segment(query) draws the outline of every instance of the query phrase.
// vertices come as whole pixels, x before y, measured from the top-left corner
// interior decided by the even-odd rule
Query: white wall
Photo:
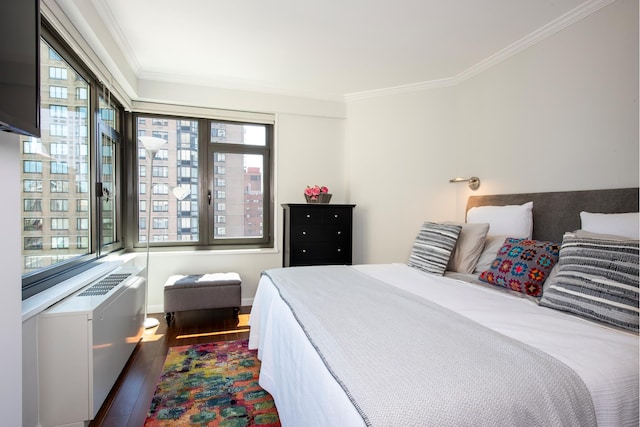
[[[2,180],[4,187],[2,199],[3,206],[13,206],[15,209],[0,209],[0,234],[2,238],[2,256],[0,256],[0,271],[2,271],[2,308],[0,312],[0,340],[3,344],[3,350],[0,356],[0,365],[4,367],[0,387],[0,414],[2,414],[2,424],[8,426],[22,426],[22,339],[21,300],[20,217],[20,166],[19,157],[20,143],[17,135],[0,131],[0,168]]]
[[[451,165],[456,141],[451,131],[455,129],[454,101],[448,88],[355,101],[348,105],[347,136],[348,158],[347,171],[350,187],[350,201],[357,205],[354,211],[354,263],[405,262],[409,255],[411,241],[424,220],[445,220],[453,216],[454,191],[447,183],[452,174]]]
[[[460,111],[460,160],[466,168],[474,168],[484,181],[483,191],[497,192],[567,190],[638,186],[638,0],[617,0],[598,12],[455,88]],[[551,167],[542,169],[544,163]]]
[[[594,189],[639,186],[638,111],[638,0],[618,0],[592,15],[476,76],[456,86],[349,102],[347,110],[347,146],[350,152],[347,168],[352,202],[357,204],[354,262],[406,262],[413,239],[423,220],[463,220],[465,200],[471,192],[464,184],[448,184],[451,177],[477,175],[483,183],[476,194]]]

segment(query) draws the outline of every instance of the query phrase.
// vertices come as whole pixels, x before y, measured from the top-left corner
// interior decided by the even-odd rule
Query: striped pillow
[[[449,261],[462,227],[461,225],[447,224],[440,224],[429,222],[425,222],[422,226],[415,240],[409,260],[408,265],[426,272],[439,275],[443,275]]]
[[[568,312],[637,332],[639,327],[639,242],[635,240],[627,240],[621,241],[584,238],[577,237],[571,233],[566,233],[560,251],[557,275],[550,282],[543,294],[540,305]]]

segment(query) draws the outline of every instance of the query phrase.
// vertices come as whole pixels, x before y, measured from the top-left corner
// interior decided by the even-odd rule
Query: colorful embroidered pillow
[[[530,296],[538,297],[542,295],[543,284],[558,260],[560,246],[556,243],[545,241],[538,241],[526,239],[506,238],[489,269],[484,271],[480,274],[479,279],[488,283],[523,293]]]

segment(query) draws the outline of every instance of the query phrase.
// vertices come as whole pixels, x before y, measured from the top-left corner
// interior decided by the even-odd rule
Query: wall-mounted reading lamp
[[[477,177],[473,176],[469,178],[467,178],[457,177],[449,180],[450,183],[455,183],[468,182],[469,188],[472,190],[476,190],[479,188],[480,184],[480,179]]]

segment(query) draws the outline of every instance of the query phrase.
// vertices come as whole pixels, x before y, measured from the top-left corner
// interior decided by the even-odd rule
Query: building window
[[[68,144],[64,143],[51,143],[50,147],[51,153],[50,152],[51,155],[62,156],[67,156],[68,154]]]
[[[53,99],[67,99],[67,95],[68,89],[67,87],[54,86],[50,86],[49,89],[49,97]]]
[[[49,107],[50,113],[52,118],[59,118],[64,119],[68,118],[68,107],[64,105],[58,105],[50,104]]]
[[[76,241],[76,248],[79,249],[88,249],[89,247],[89,238],[86,236],[77,236]]]
[[[42,218],[23,218],[23,223],[24,225],[23,230],[26,231],[41,231],[42,229],[43,222]]]
[[[168,118],[143,114],[134,114],[134,135],[151,135],[167,141],[152,159],[146,157],[145,151],[138,140],[138,191],[139,245],[144,241],[145,232],[142,219],[146,214],[144,207],[146,203],[152,203],[154,215],[152,230],[159,224],[159,218],[167,218],[167,232],[161,236],[154,234],[150,239],[150,243],[166,242],[172,245],[185,244],[207,246],[223,245],[227,247],[273,247],[273,240],[270,198],[273,124],[220,121],[197,118]],[[209,235],[200,235],[198,230],[209,230]],[[153,129],[162,122],[163,130]],[[201,197],[205,197],[205,207],[201,206]],[[176,187],[190,190],[176,192]],[[202,189],[203,183],[207,186],[205,193]],[[214,227],[221,222],[224,227]],[[208,131],[200,132],[204,126]]]
[[[79,100],[87,100],[88,98],[88,91],[86,87],[79,87],[81,88],[76,88],[76,99]]]
[[[23,141],[23,153],[26,154],[41,154],[42,152],[42,145],[39,139],[32,138],[28,138]]]
[[[50,181],[50,192],[53,193],[68,193],[69,191],[69,181],[65,180],[54,180]]]
[[[89,189],[89,183],[86,181],[80,181],[76,182],[76,192],[79,193],[88,193]]]
[[[67,69],[58,67],[50,66],[49,69],[49,78],[51,79],[66,80],[67,78]]]
[[[153,169],[152,174],[153,172],[153,177],[163,177],[165,178],[169,176],[169,167],[167,166],[154,166]]]
[[[153,212],[168,212],[169,210],[169,204],[168,200],[164,200],[158,201],[154,200],[153,203]]]
[[[23,179],[23,192],[28,193],[36,192],[41,194],[42,190],[42,180],[27,179]]]
[[[49,129],[49,134],[52,136],[64,137],[68,136],[68,126],[63,124],[59,124],[51,123]]]
[[[68,249],[69,247],[69,237],[65,236],[54,236],[52,237],[51,238],[51,249]]]
[[[25,237],[24,240],[24,250],[43,250],[42,239],[41,237]]]
[[[50,210],[53,212],[64,212],[68,211],[69,200],[67,199],[51,199],[50,202]]]
[[[156,229],[167,229],[168,227],[168,218],[160,218],[154,217],[153,220],[153,228]]]
[[[24,160],[23,163],[23,172],[26,173],[42,173],[42,161]]]
[[[68,230],[69,228],[69,219],[67,218],[51,218],[51,229],[54,230]]]
[[[24,199],[23,204],[23,208],[24,212],[42,212],[42,200],[40,199]]]
[[[50,173],[53,174],[68,174],[68,166],[67,162],[63,161],[54,161],[50,162]]]

